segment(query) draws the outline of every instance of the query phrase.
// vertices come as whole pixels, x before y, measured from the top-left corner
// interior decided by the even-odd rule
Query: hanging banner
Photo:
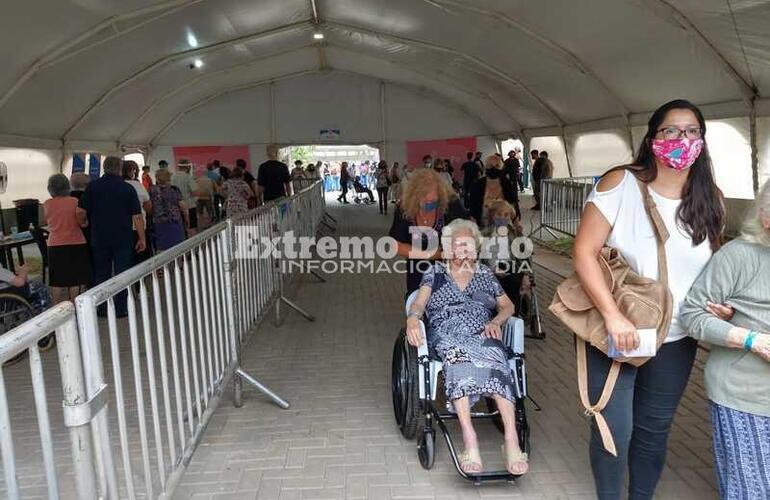
[[[469,152],[475,152],[477,147],[477,141],[476,137],[466,137],[464,138],[441,139],[435,140],[406,141],[407,162],[412,165],[422,166],[422,159],[425,155],[429,155],[433,158],[449,159],[454,169],[454,177],[458,182],[462,180],[462,173],[459,169],[466,160],[466,154]]]
[[[101,171],[101,155],[97,153],[89,153],[89,174],[92,179],[99,178]]]
[[[193,172],[196,177],[202,174],[206,171],[207,165],[215,160],[219,160],[220,164],[231,169],[235,167],[235,163],[237,159],[242,159],[246,161],[247,170],[251,170],[249,147],[248,145],[236,145],[234,146],[209,146],[177,147],[173,147],[175,164],[181,159],[186,159],[191,161],[193,165]]]
[[[73,153],[72,162],[72,173],[85,173],[85,153]]]

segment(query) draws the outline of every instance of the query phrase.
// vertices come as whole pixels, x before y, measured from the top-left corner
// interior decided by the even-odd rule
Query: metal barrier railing
[[[48,406],[42,361],[37,341],[56,331],[58,359],[63,391],[63,422],[68,431],[75,482],[75,491],[78,498],[96,498],[96,484],[91,441],[90,412],[103,401],[98,399],[87,402],[86,393],[74,306],[69,302],[58,305],[4,334],[0,340],[0,448],[2,459],[5,494],[8,499],[20,498],[20,488],[17,470],[13,431],[3,365],[7,361],[28,350],[32,385],[48,498],[59,498],[61,486],[57,476],[50,413]],[[24,416],[29,419],[29,411]]]
[[[571,178],[546,179],[541,182],[541,214],[540,225],[530,233],[531,235],[545,231],[555,238],[559,238],[558,234],[575,237],[579,225],[584,204],[593,187],[601,177],[573,177]]]
[[[76,316],[70,303],[62,304],[0,337],[1,362],[29,348],[35,391],[45,391],[36,342],[56,328],[62,366],[62,378],[66,405],[71,397],[76,402],[87,401],[69,423],[70,433],[78,432],[78,454],[73,440],[73,459],[77,465],[78,498],[169,498],[180,480],[230,379],[234,379],[234,404],[242,405],[242,380],[248,381],[285,409],[289,404],[240,368],[240,352],[249,332],[269,314],[274,303],[277,317],[282,300],[309,318],[313,318],[284,297],[284,277],[280,264],[281,257],[246,255],[241,251],[250,244],[248,236],[273,238],[288,229],[311,237],[324,217],[323,185],[318,181],[291,196],[222,222],[80,295],[76,300]],[[0,446],[9,499],[19,498],[6,396],[0,371]],[[59,498],[51,449],[47,415],[42,414],[40,431],[50,498]],[[117,425],[118,440],[112,440],[109,431]],[[81,379],[69,380],[78,372]]]

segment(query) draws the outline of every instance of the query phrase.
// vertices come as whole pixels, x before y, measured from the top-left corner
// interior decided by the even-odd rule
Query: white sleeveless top
[[[611,190],[598,193],[596,186],[585,202],[594,204],[612,227],[608,240],[607,245],[618,249],[633,270],[642,276],[658,280],[657,246],[653,228],[644,208],[643,200],[634,175],[626,170],[622,182]],[[694,247],[690,236],[676,224],[676,212],[681,202],[664,197],[647,187],[670,234],[669,238],[665,245],[669,277],[669,285],[673,298],[673,318],[666,342],[672,342],[684,338],[688,334],[682,329],[679,319],[679,309],[690,288],[710,259],[712,254],[709,239]]]

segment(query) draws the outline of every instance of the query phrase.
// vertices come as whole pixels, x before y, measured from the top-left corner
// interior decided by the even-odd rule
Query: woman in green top
[[[711,352],[705,369],[706,387],[710,403],[715,459],[721,499],[770,498],[770,182],[767,182],[757,198],[740,238],[727,244],[715,255],[692,287],[680,312],[680,319],[691,336],[710,344]],[[735,312],[729,323],[710,313],[710,302],[731,305]]]

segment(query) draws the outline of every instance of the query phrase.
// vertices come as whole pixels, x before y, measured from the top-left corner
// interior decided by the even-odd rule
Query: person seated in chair
[[[505,439],[502,449],[506,468],[511,474],[522,475],[528,470],[527,456],[520,448],[516,431],[514,403],[516,393],[513,376],[508,363],[508,350],[502,342],[502,327],[514,312],[514,308],[492,271],[486,266],[476,261],[481,237],[477,224],[457,218],[443,229],[444,262],[438,262],[425,272],[416,299],[410,309],[406,324],[406,332],[409,343],[416,348],[424,342],[418,321],[426,314],[430,333],[428,341],[443,363],[446,395],[448,409],[457,413],[463,436],[464,450],[459,456],[462,470],[469,474],[481,473],[482,467],[477,438],[471,419],[470,409],[482,397],[493,398],[497,406],[505,429]]]
[[[355,176],[353,183],[356,192],[360,192],[365,193],[370,197],[367,203],[375,203],[375,198],[374,200],[373,192],[367,187],[362,184],[360,176]]]
[[[524,259],[517,258],[513,251],[517,243],[515,240],[523,236],[520,218],[516,216],[515,208],[509,203],[503,200],[495,200],[488,206],[488,213],[487,228],[482,232],[486,239],[482,262],[492,269],[502,287],[518,311],[520,310],[521,296],[531,293],[531,285],[529,272],[531,268],[531,263],[528,258]]]

